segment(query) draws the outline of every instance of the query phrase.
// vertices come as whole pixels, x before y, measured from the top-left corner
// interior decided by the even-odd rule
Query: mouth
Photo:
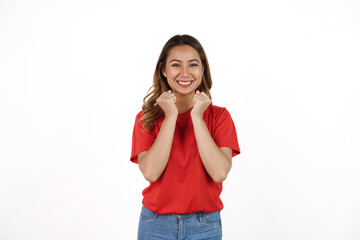
[[[190,81],[176,81],[178,84],[179,85],[182,87],[187,87],[191,85],[194,81],[192,80]]]

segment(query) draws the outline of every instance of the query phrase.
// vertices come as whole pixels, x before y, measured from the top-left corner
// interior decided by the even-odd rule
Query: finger
[[[201,99],[203,96],[199,94],[195,95],[194,94],[194,98],[196,98]]]
[[[196,95],[195,95],[193,99],[194,104],[196,102],[202,102],[202,100],[200,96]]]
[[[171,101],[175,102],[176,101],[176,97],[175,94],[171,93],[168,93],[164,96],[163,97],[164,101]]]
[[[160,96],[160,97],[165,96],[169,94],[169,92],[163,92]]]
[[[174,93],[172,93],[168,91],[169,92],[163,92],[160,97],[166,98],[167,97],[173,94]]]
[[[170,92],[167,96],[166,94],[166,98],[169,99],[176,98],[175,94],[171,93]]]
[[[193,97],[195,97],[199,100],[204,101],[206,101],[207,98],[205,98],[207,97],[201,94],[198,94]]]
[[[211,100],[211,99],[206,93],[202,92],[201,95],[203,97],[206,99]]]

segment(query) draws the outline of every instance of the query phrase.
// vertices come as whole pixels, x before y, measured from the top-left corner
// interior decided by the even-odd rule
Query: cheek
[[[200,69],[196,71],[196,76],[198,79],[202,79],[202,77],[203,73],[201,69]]]
[[[177,75],[176,71],[170,69],[166,71],[167,76],[168,78],[172,78]]]

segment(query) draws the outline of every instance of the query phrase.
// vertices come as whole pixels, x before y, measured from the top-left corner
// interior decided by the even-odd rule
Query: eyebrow
[[[187,62],[197,61],[196,62],[200,63],[199,60],[195,59],[192,59]],[[170,63],[175,61],[180,62],[182,61],[176,59],[172,59],[170,62]]]

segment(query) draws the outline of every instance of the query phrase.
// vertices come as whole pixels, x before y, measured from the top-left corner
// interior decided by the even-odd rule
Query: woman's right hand
[[[176,98],[174,94],[170,91],[162,93],[156,100],[156,102],[161,108],[165,114],[165,118],[161,125],[160,129],[156,138],[153,144],[148,150],[138,154],[139,165],[140,169],[144,176],[147,181],[151,182],[155,182],[161,176],[165,169],[168,162],[171,150],[176,124],[178,114],[178,110],[175,104],[176,102]]]
[[[167,91],[169,92],[165,92],[160,95],[156,100],[156,103],[161,107],[164,112],[166,116],[174,115],[174,116],[178,114],[178,110],[175,104],[176,102],[176,98],[175,94],[171,92],[171,90]]]

